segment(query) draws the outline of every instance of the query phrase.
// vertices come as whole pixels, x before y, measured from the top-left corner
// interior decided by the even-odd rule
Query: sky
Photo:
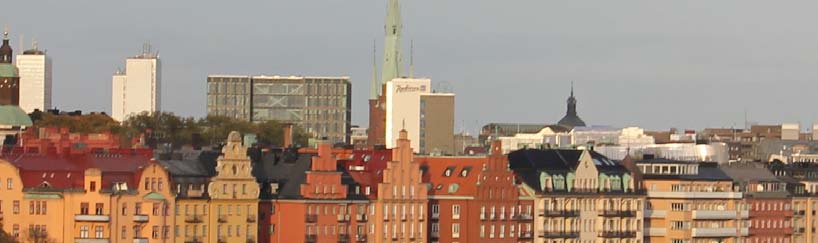
[[[564,114],[570,83],[574,82],[580,117],[591,125],[639,126],[651,129],[721,127],[743,127],[746,121],[761,123],[801,122],[802,128],[818,121],[815,94],[818,89],[818,0],[773,1],[753,0],[683,1],[625,0],[618,1],[482,0],[405,0],[401,2],[404,27],[404,57],[408,57],[409,40],[414,40],[414,76],[431,78],[434,87],[456,92],[456,130],[473,131],[490,122],[556,123]],[[207,74],[350,76],[353,86],[353,124],[366,126],[368,93],[372,70],[372,44],[375,40],[380,61],[382,54],[386,0],[320,0],[304,1],[258,0],[231,1],[159,0],[127,1],[87,0],[70,1],[54,0],[37,1],[5,0],[0,24],[9,25],[14,52],[19,52],[19,36],[23,35],[26,48],[34,37],[53,59],[53,102],[61,110],[110,111],[111,75],[124,65],[124,58],[138,54],[146,41],[159,50],[162,63],[162,109],[179,115],[200,117],[206,114],[206,78]]]

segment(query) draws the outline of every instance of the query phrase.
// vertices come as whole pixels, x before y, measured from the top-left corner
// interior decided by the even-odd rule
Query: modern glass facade
[[[271,120],[299,125],[307,132],[317,138],[325,137],[333,142],[349,142],[349,131],[351,127],[351,86],[348,77],[292,77],[270,76],[208,76],[208,114],[215,114],[257,122]]]

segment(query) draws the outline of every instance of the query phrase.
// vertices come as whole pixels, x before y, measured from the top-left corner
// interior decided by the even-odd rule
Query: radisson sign
[[[408,85],[396,85],[395,90],[396,93],[415,92],[426,92],[426,85],[410,85],[406,84]]]

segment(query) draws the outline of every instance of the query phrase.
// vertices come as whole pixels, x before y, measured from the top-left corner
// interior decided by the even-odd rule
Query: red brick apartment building
[[[487,157],[419,157],[418,160],[424,171],[424,180],[430,183],[429,198],[429,242],[451,243],[460,242],[485,242],[492,243],[531,242],[533,238],[533,200],[521,200],[522,196],[513,174],[508,168],[508,160],[502,153],[500,142],[493,142],[491,150],[491,155]]]

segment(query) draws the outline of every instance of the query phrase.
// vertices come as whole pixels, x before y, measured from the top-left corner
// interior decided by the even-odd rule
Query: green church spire
[[[402,27],[399,2],[398,0],[389,0],[387,9],[387,13],[385,27],[385,35],[384,58],[382,66],[381,81],[377,86],[380,87],[380,84],[390,81],[401,76],[402,59],[401,52],[401,37]]]

